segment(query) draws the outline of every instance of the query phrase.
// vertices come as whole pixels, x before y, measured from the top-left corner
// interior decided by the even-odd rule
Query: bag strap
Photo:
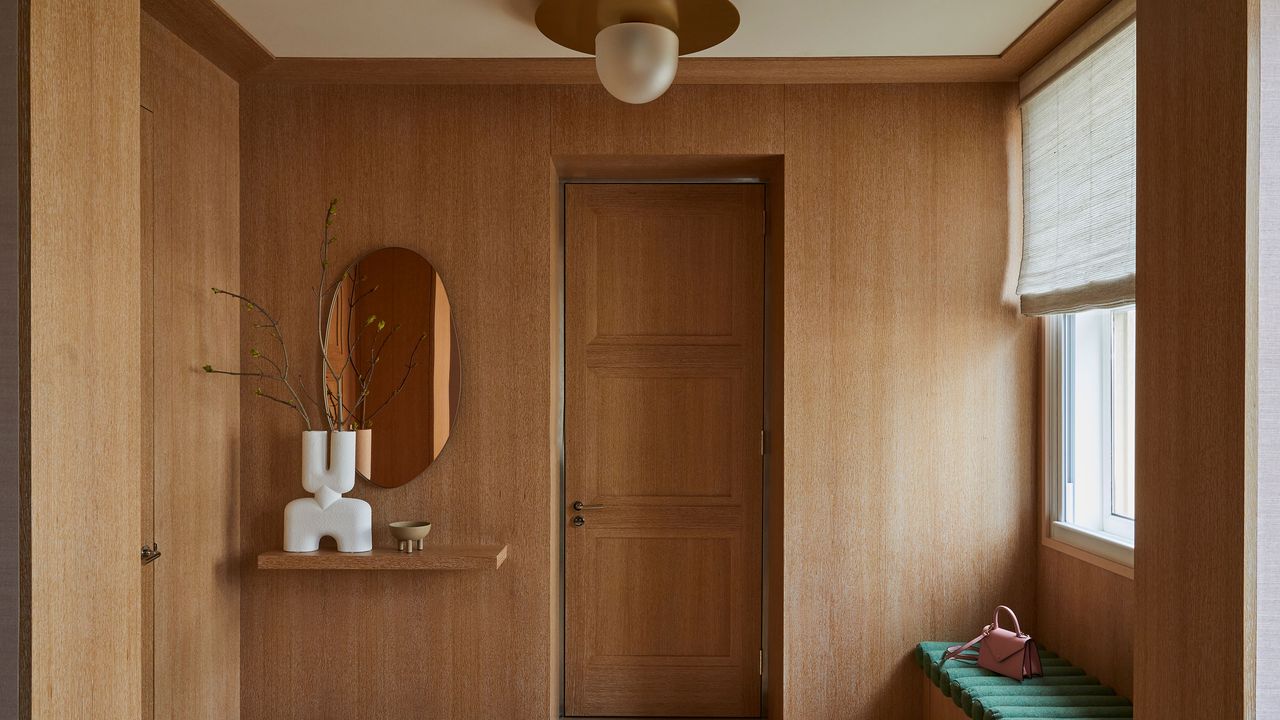
[[[948,647],[939,663],[939,668],[948,660],[954,659],[964,661],[969,661],[973,662],[977,660],[978,656],[976,651],[968,652],[990,633],[992,626],[986,626],[981,634],[964,644]]]

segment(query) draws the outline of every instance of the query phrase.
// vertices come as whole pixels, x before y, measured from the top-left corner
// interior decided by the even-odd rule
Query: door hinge
[[[763,675],[764,661],[764,652],[762,648],[759,652],[758,671],[761,676]]]
[[[760,454],[763,456],[769,454],[769,440],[767,431],[762,429],[760,435]]]

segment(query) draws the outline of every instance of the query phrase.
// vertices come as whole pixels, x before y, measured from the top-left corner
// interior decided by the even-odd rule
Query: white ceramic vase
[[[366,552],[372,550],[372,525],[371,508],[366,501],[341,496],[354,487],[356,471],[356,432],[305,431],[302,438],[302,485],[313,497],[294,500],[286,506],[284,521],[284,551],[289,552],[308,552],[317,550],[322,536],[334,537],[340,552]]]

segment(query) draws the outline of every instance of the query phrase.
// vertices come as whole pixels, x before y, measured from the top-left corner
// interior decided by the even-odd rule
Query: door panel
[[[140,547],[153,545],[155,539],[154,476],[154,301],[153,293],[154,196],[153,113],[147,107],[140,107],[140,347],[141,382],[139,387],[141,411],[140,415],[141,463],[139,469],[141,520]],[[141,638],[142,646],[140,680],[141,692],[141,720],[152,720],[154,716],[154,617],[155,565],[144,565],[141,571]]]
[[[761,433],[763,414],[763,316],[764,188],[758,185],[578,185],[566,187],[565,461],[567,502],[581,501],[588,507],[567,514],[566,544],[566,714],[570,716],[754,716],[760,713]]]

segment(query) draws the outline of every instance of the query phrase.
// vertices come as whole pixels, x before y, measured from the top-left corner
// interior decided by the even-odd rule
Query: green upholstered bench
[[[1036,720],[1052,718],[1097,719],[1133,718],[1132,702],[1051,652],[1040,650],[1044,676],[1019,682],[977,667],[974,663],[952,660],[939,668],[939,663],[947,647],[961,643],[955,642],[924,642],[917,647],[916,658],[930,683],[959,708],[961,716],[973,720]]]

